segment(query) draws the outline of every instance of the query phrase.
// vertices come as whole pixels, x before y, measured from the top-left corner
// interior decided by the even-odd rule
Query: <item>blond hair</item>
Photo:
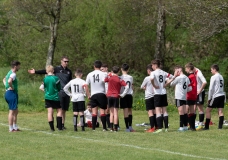
[[[51,72],[52,74],[54,71],[54,67],[51,65],[47,65],[46,68],[46,72],[49,73]]]

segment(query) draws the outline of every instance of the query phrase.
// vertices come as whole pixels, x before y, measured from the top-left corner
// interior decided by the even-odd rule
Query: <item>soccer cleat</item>
[[[129,128],[130,132],[135,132],[135,131],[130,125]]]
[[[152,133],[156,134],[162,132],[162,129],[159,129],[154,132]]]
[[[111,127],[110,132],[113,132],[115,130],[112,128]]]
[[[108,129],[103,129],[103,133],[104,132],[108,131]]]
[[[168,132],[168,128],[167,129],[166,127],[165,132]]]
[[[130,129],[126,129],[126,132],[131,132]]]
[[[153,128],[146,130],[146,132],[155,132],[155,129]]]
[[[188,131],[188,126],[185,126],[183,127],[184,131]]]
[[[187,131],[183,128],[185,127],[180,127],[178,130],[178,132],[182,132]]]
[[[201,126],[200,124],[196,129],[196,131],[202,130],[203,128],[202,124]]]
[[[15,132],[20,132],[22,130],[18,129],[14,129]]]
[[[203,130],[209,130],[209,128],[203,128]]]
[[[75,132],[78,131],[76,126],[75,128],[74,126],[74,130]]]
[[[9,132],[15,132],[14,128],[13,130],[9,130]]]
[[[66,127],[62,127],[62,130],[66,130],[67,128]]]

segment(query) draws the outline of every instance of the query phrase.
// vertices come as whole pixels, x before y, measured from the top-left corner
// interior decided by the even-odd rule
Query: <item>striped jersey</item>
[[[104,93],[105,95],[105,85],[104,80],[107,75],[107,74],[99,70],[95,70],[91,72],[87,75],[86,81],[87,85],[90,85],[91,92],[91,96],[98,93]]]
[[[144,79],[142,84],[141,85],[142,90],[145,86],[145,99],[150,99],[148,98],[154,97],[154,90],[153,85],[152,85],[150,76],[146,76],[148,77],[144,77],[146,78]]]
[[[123,75],[119,77],[123,80],[124,80],[129,87],[127,94],[128,96],[128,94],[133,95],[133,87],[132,89],[133,83],[133,77],[127,74],[128,75]],[[121,93],[120,91],[121,95],[123,93],[125,88],[123,87],[121,87]]]
[[[217,73],[211,77],[210,82],[209,90],[208,95],[208,100],[214,99],[214,98],[225,95],[224,90],[224,80],[222,75],[218,73]]]
[[[64,91],[67,95],[72,97],[71,100],[72,102],[85,101],[84,95],[85,93],[85,86],[87,85],[85,81],[83,79],[79,78],[76,78],[72,80],[68,83],[67,83],[63,89]],[[69,88],[71,88],[71,92],[69,92]]]
[[[150,78],[154,80],[154,84],[157,86],[159,86],[159,89],[155,89],[154,87],[154,91],[155,95],[162,95],[166,94],[166,89],[164,88],[165,82],[167,78],[169,79],[173,77],[172,75],[160,69],[156,69],[155,71],[151,72]]]
[[[186,100],[186,96],[187,92],[191,89],[189,78],[185,75],[183,74],[177,77],[172,81],[170,85],[173,86],[175,86],[175,99],[182,100]]]

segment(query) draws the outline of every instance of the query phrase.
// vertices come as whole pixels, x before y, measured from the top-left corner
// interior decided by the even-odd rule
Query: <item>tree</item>
[[[46,65],[54,64],[53,63],[54,53],[56,48],[58,33],[58,29],[60,21],[60,15],[62,7],[62,1],[64,0],[32,0],[28,1],[24,0],[19,1],[17,0],[12,0],[11,3],[13,7],[13,11],[12,15],[16,17],[20,26],[27,26],[31,27],[41,33],[47,30],[49,30],[50,35],[48,51],[47,56]]]

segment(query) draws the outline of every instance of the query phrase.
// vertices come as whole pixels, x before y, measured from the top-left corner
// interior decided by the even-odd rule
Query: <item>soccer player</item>
[[[120,108],[123,109],[125,124],[126,128],[126,132],[134,132],[134,129],[132,127],[132,118],[133,120],[132,112],[133,94],[133,77],[129,75],[128,74],[129,69],[129,65],[125,63],[121,66],[122,76],[120,76],[121,79],[125,81],[129,88],[127,93],[125,97],[121,98],[120,99]],[[121,87],[121,95],[124,91],[124,87]]]
[[[18,82],[17,78],[16,73],[20,68],[20,62],[18,61],[14,61],[12,62],[11,63],[11,69],[7,74],[3,80],[3,82],[5,86],[6,91],[5,94],[5,99],[8,104],[9,108],[8,120],[9,126],[9,132],[13,132],[20,131],[20,128],[19,130],[17,124],[18,106]]]
[[[198,68],[194,67],[194,72],[196,76],[197,84],[197,101],[195,106],[194,107],[195,112],[197,107],[199,115],[199,124],[197,128],[195,129],[198,130],[199,130],[203,128],[204,116],[204,108],[203,104],[204,106],[205,93],[204,89],[207,83],[205,78],[202,73]]]
[[[64,86],[72,79],[72,74],[71,70],[67,67],[69,62],[69,59],[65,56],[64,55],[61,59],[61,65],[54,68],[54,74],[60,79],[61,89],[59,93],[60,103],[62,110],[62,121],[63,129],[66,129],[65,125],[64,125],[66,117],[66,111],[70,110],[69,109],[70,98],[63,90]],[[32,69],[27,71],[29,72],[27,73],[34,74],[47,74],[46,71],[47,70],[38,70]]]
[[[75,73],[75,76],[76,78],[72,80],[67,84],[65,86],[63,89],[68,96],[72,97],[71,100],[73,104],[73,119],[74,131],[77,131],[77,125],[78,113],[80,116],[80,122],[82,129],[82,131],[85,131],[84,125],[85,125],[84,113],[85,109],[85,100],[84,95],[85,91],[88,91],[88,88],[86,82],[83,80],[81,78],[83,74],[81,69],[77,69]],[[71,88],[71,92],[69,92],[69,88]],[[87,94],[88,96],[88,93]]]
[[[191,91],[192,87],[191,89],[189,78],[185,75],[184,76],[183,70],[181,66],[175,66],[174,71],[175,69],[174,75],[175,79],[170,80],[170,81],[166,83],[168,84],[169,82],[171,86],[175,86],[175,98],[176,106],[178,109],[180,121],[180,129],[179,127],[178,131],[184,131],[188,130],[187,124],[188,122],[188,120],[186,106],[186,96],[187,92]]]
[[[112,69],[112,75],[108,77],[105,78],[105,82],[108,82],[108,89],[107,94],[108,102],[108,106],[110,110],[110,125],[111,131],[118,131],[118,115],[119,101],[119,97],[121,97],[123,98],[126,94],[129,88],[127,84],[126,84],[124,80],[121,80],[118,76],[118,72],[119,74],[120,69],[118,66],[114,66]],[[122,94],[120,94],[120,90],[122,86],[125,87],[125,88]],[[113,125],[114,123],[114,127],[113,129]]]
[[[97,119],[98,109],[98,105],[100,108],[101,119],[103,127],[103,131],[107,131],[106,122],[106,118],[105,109],[107,109],[107,98],[105,94],[105,84],[104,79],[106,78],[106,74],[104,72],[100,71],[101,65],[102,67],[102,62],[98,60],[97,59],[94,63],[94,71],[90,72],[87,76],[86,81],[87,85],[90,85],[91,93],[91,97],[89,96],[87,97],[90,97],[90,101],[92,109],[92,114],[93,112],[92,119],[92,130],[95,130]]]
[[[188,77],[190,80],[190,85],[188,85],[192,87],[192,90],[191,91],[187,93],[187,100],[186,105],[187,103],[187,108],[185,109],[189,110],[188,121],[189,121],[190,129],[190,130],[195,131],[196,131],[195,126],[195,121],[196,113],[195,115],[194,105],[196,104],[197,98],[197,84],[196,77],[194,73],[194,65],[191,63],[187,63],[185,66],[185,71],[189,74]]]
[[[44,79],[43,81],[44,85],[45,99],[45,108],[47,108],[48,114],[48,120],[51,131],[55,131],[54,126],[53,109],[56,109],[57,111],[57,126],[58,130],[62,130],[62,110],[60,105],[59,92],[61,88],[60,81],[58,77],[54,75],[54,67],[50,65],[49,64],[46,68],[47,75]]]
[[[150,75],[144,78],[146,79],[144,79],[142,84],[141,85],[141,89],[144,89],[145,91],[145,97],[146,109],[148,112],[149,120],[151,128],[145,132],[153,132],[155,131],[156,123],[156,116],[154,104],[154,89],[152,85],[150,76],[152,71],[153,71],[152,66],[150,63],[148,66],[147,64],[147,74]]]
[[[107,109],[105,111],[106,116],[106,120],[108,128],[110,128],[110,113],[108,112],[110,112],[108,107],[107,105]],[[108,65],[106,64],[102,64],[101,69],[100,70],[108,75]],[[107,94],[108,87],[108,83],[105,83],[105,93]]]
[[[219,72],[219,67],[217,64],[213,64],[211,67],[211,72],[213,75],[210,80],[210,83],[208,95],[208,106],[206,109],[206,121],[204,130],[208,130],[209,129],[209,125],[211,118],[211,112],[213,108],[217,108],[218,110],[219,120],[218,129],[222,129],[224,118],[223,112],[224,106],[225,97],[224,88],[224,81],[223,77]]]
[[[156,119],[158,127],[158,131],[157,129],[154,133],[158,133],[162,132],[163,120],[164,120],[165,127],[165,131],[168,132],[168,113],[166,107],[168,106],[166,90],[164,86],[165,86],[165,81],[166,79],[175,78],[170,74],[160,69],[161,62],[159,61],[161,60],[156,59],[151,62],[153,71],[151,74],[151,82],[154,88],[154,94],[155,92],[154,98],[154,102],[156,113]],[[162,117],[162,112],[163,114],[164,117]]]

